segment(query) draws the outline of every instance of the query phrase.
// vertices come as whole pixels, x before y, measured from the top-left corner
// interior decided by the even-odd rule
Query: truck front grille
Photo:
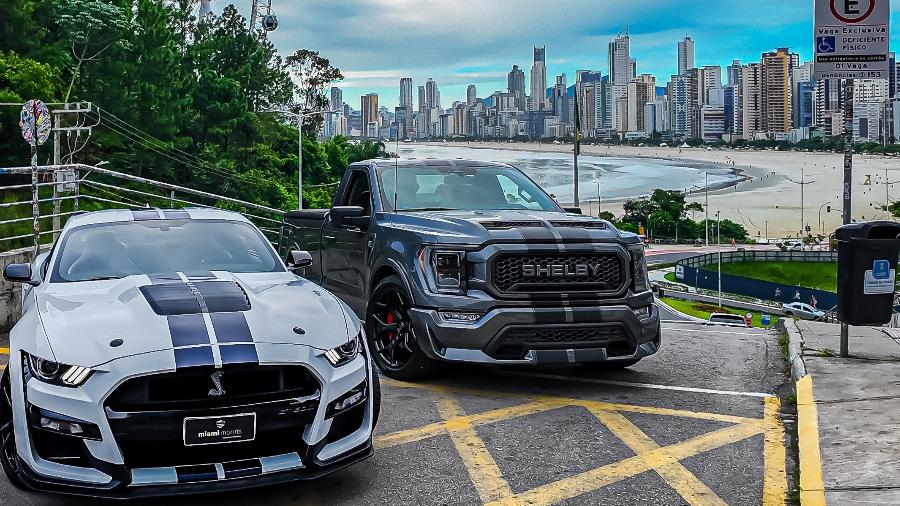
[[[626,265],[622,258],[614,253],[558,254],[511,254],[500,254],[494,260],[492,266],[492,279],[494,287],[501,293],[547,293],[594,292],[606,294],[619,292],[624,286],[626,279]]]
[[[635,349],[622,326],[617,324],[595,325],[584,326],[568,325],[529,327],[510,326],[497,338],[491,342],[485,351],[489,355],[498,359],[520,359],[530,350],[593,348],[606,348],[608,356],[623,356],[633,354]]]

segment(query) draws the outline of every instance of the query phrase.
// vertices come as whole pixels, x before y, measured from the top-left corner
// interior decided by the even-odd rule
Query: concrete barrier
[[[11,283],[7,281],[0,276],[0,309],[0,331],[4,332],[8,332],[17,321],[21,313],[22,297],[22,285],[17,283]],[[11,263],[27,263],[32,261],[32,257],[33,247],[19,249],[0,252],[0,269]]]

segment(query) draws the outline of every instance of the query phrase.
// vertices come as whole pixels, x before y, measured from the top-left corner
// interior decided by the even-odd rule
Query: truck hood
[[[610,223],[597,218],[562,212],[515,210],[493,211],[431,211],[401,212],[391,215],[392,226],[421,235],[424,242],[444,244],[482,244],[488,242],[588,242],[599,241],[638,242],[638,237],[628,233],[622,234]]]
[[[232,294],[241,294],[241,311],[230,311],[219,301],[209,301],[208,316],[199,311],[187,310],[188,315],[173,315],[171,308],[187,302],[186,298],[168,294],[153,296],[153,286],[168,283],[183,283],[175,273],[162,282],[141,274],[115,280],[44,284],[36,289],[37,306],[45,334],[56,360],[62,363],[93,367],[122,357],[162,350],[172,349],[183,345],[170,324],[170,319],[186,316],[200,322],[205,315],[213,318],[211,328],[217,323],[215,319],[225,315],[222,322],[246,319],[246,326],[240,324],[239,338],[228,337],[229,342],[266,343],[304,345],[325,351],[347,342],[349,337],[359,331],[359,325],[355,318],[347,315],[342,304],[331,294],[317,285],[287,272],[242,274],[216,272],[207,274],[206,282],[218,282],[214,288],[228,287]],[[217,335],[217,341],[222,342],[225,338]],[[214,327],[211,333],[218,334]]]

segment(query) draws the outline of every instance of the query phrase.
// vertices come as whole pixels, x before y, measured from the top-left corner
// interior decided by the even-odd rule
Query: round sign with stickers
[[[40,145],[48,140],[52,128],[49,110],[43,102],[39,100],[30,100],[24,104],[20,113],[20,119],[19,126],[21,127],[23,139],[30,145]]]

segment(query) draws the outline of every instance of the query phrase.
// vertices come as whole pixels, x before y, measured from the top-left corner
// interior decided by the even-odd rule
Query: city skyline
[[[507,88],[507,74],[514,63],[524,70],[528,81],[534,47],[546,46],[548,87],[564,72],[572,83],[576,70],[599,70],[607,75],[607,44],[624,27],[631,33],[631,54],[639,63],[638,74],[652,74],[662,87],[677,70],[677,44],[688,33],[696,45],[696,66],[715,65],[725,68],[732,60],[757,61],[763,53],[788,46],[804,60],[811,59],[812,3],[763,0],[742,5],[733,2],[705,4],[656,0],[610,1],[598,8],[596,2],[579,1],[523,7],[518,1],[499,0],[488,5],[478,2],[456,2],[449,6],[437,1],[414,2],[410,0],[349,0],[338,5],[312,0],[301,5],[275,0],[272,6],[279,18],[279,29],[269,36],[283,54],[302,47],[318,50],[344,72],[345,80],[340,83],[346,103],[358,104],[362,95],[378,92],[380,104],[392,109],[399,104],[397,85],[401,77],[411,77],[417,87],[430,77],[439,83],[444,98],[442,105],[449,108],[453,101],[465,101],[467,84],[476,84],[481,97]],[[893,2],[892,25],[900,19],[900,2]],[[900,49],[900,31],[893,30],[892,50]],[[243,14],[249,13],[249,0],[235,2]],[[495,25],[494,19],[504,19],[513,24]]]

